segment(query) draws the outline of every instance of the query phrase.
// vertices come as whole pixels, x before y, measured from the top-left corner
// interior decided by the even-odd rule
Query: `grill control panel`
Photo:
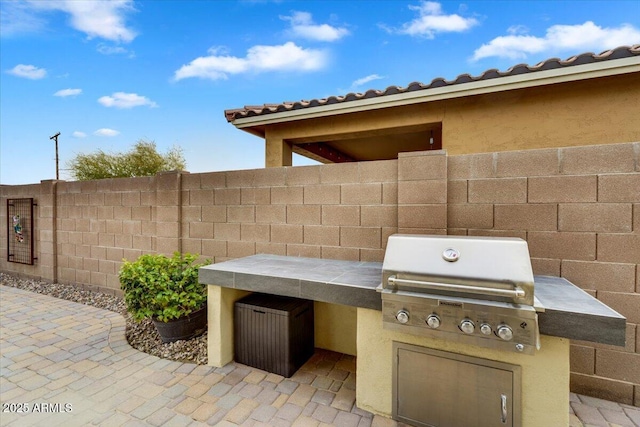
[[[412,334],[421,335],[468,343],[480,346],[528,354],[534,354],[538,341],[538,327],[535,309],[529,306],[518,306],[505,303],[449,297],[427,296],[418,297],[390,293],[383,295],[383,328]]]

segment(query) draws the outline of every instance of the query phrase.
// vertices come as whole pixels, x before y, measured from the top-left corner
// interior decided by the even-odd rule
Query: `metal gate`
[[[34,203],[33,198],[21,198],[19,199],[7,199],[7,261],[17,263],[33,265],[36,258],[34,256],[34,221],[33,217]]]

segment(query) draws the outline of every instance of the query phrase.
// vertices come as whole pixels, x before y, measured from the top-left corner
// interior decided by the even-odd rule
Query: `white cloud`
[[[351,87],[353,88],[358,87],[375,80],[384,79],[384,77],[377,74],[372,74],[365,77],[356,80],[352,83]]]
[[[129,58],[135,58],[135,52],[124,48],[120,46],[110,46],[103,43],[100,43],[97,48],[98,52],[104,55],[128,55]]]
[[[103,128],[96,130],[93,135],[108,137],[113,137],[119,135],[120,133],[119,131],[107,128]]]
[[[488,44],[484,44],[479,48],[474,51],[473,60],[478,60],[487,57],[495,56],[513,59],[524,58],[529,54],[538,53],[548,49],[548,46],[545,39],[532,36],[522,35],[511,35],[507,36],[500,36],[491,40]]]
[[[322,24],[320,25],[313,23],[312,16],[309,12],[294,11],[292,16],[280,16],[280,19],[290,21],[291,27],[290,32],[295,36],[313,40],[331,42],[335,41],[349,34],[348,29],[335,27],[327,24]]]
[[[304,71],[313,71],[323,68],[329,60],[325,51],[314,49],[304,49],[292,42],[288,42],[282,45],[272,46],[257,45],[250,48],[247,52],[246,57],[242,58],[217,53],[218,49],[210,50],[210,56],[196,58],[188,64],[175,71],[174,79],[179,80],[194,77],[216,80],[221,79],[227,79],[229,74],[237,74],[251,72],[257,73],[262,72],[287,70]]]
[[[225,46],[213,46],[207,50],[207,53],[212,56],[216,56],[228,55],[229,51],[227,47]]]
[[[131,42],[137,35],[134,31],[126,26],[126,15],[134,10],[132,0],[92,1],[64,0],[29,0],[27,4],[34,12],[53,10],[61,11],[70,15],[70,23],[73,28],[86,34],[90,38],[100,38],[118,42]]]
[[[67,88],[69,89],[65,89],[57,91],[54,95],[55,96],[61,97],[76,96],[82,93],[82,89],[75,89]]]
[[[19,64],[12,69],[7,71],[8,73],[18,77],[26,78],[34,80],[41,79],[45,77],[47,73],[46,69],[41,68],[31,65]]]
[[[45,26],[45,21],[35,14],[33,12],[29,4],[23,2],[13,1],[3,1],[0,10],[0,34],[3,37],[11,36],[39,31]]]
[[[419,16],[411,21],[403,24],[401,28],[397,29],[388,29],[389,31],[414,36],[422,36],[431,39],[435,37],[436,33],[455,32],[463,32],[478,24],[477,20],[473,18],[465,18],[457,14],[444,14],[440,2],[423,1],[417,6],[409,6],[409,9],[417,12]]]
[[[128,109],[140,106],[148,106],[152,108],[157,107],[157,104],[146,97],[133,93],[116,92],[109,96],[103,96],[98,99],[99,103],[106,107],[113,107],[121,109]]]
[[[630,45],[640,42],[640,30],[628,24],[623,24],[618,27],[610,28],[603,28],[589,21],[583,24],[573,25],[555,25],[548,28],[544,37],[535,36],[510,32],[510,35],[496,37],[488,43],[483,45],[474,51],[473,60],[477,60],[488,57],[500,57],[512,59],[522,59],[531,54],[536,54],[542,52],[551,52],[570,51],[575,54],[587,51],[594,51],[598,52],[624,45]]]
[[[86,133],[79,131],[75,131],[72,133],[72,137],[77,138],[84,138],[88,135]],[[101,129],[104,130],[106,129]],[[115,130],[114,132],[116,132]]]
[[[507,30],[507,32],[511,35],[523,34],[527,34],[529,30],[527,26],[521,25],[511,25]]]

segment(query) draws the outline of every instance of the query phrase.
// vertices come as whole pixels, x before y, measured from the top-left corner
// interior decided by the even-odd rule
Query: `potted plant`
[[[125,261],[119,272],[119,278],[127,307],[134,320],[139,322],[148,318],[152,320],[164,343],[173,342],[182,339],[188,339],[201,335],[206,329],[207,314],[206,299],[206,286],[198,282],[198,268],[204,264],[193,264],[199,256],[188,253],[181,255],[176,251],[171,258],[161,254],[146,254],[131,262]]]

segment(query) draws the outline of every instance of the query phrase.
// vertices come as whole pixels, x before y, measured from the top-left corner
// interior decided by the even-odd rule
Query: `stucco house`
[[[326,163],[394,159],[399,152],[445,149],[449,155],[640,141],[640,44],[606,51],[599,54],[586,53],[563,60],[553,58],[532,66],[517,65],[503,72],[493,69],[476,76],[462,74],[451,82],[438,77],[428,84],[414,82],[405,87],[391,86],[384,90],[375,90],[319,99],[244,107],[225,111],[226,119],[239,129],[265,139],[265,166],[291,166],[292,152]]]

